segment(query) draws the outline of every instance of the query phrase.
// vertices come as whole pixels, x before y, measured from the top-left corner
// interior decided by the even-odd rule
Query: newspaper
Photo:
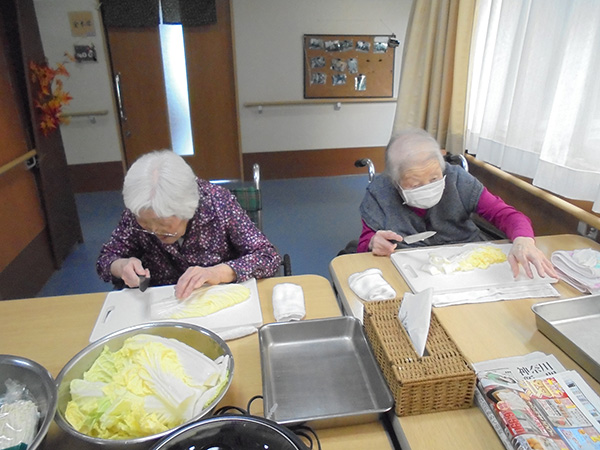
[[[482,362],[474,365],[477,375],[477,388],[475,394],[475,400],[490,422],[507,450],[569,450],[600,449],[600,398],[576,371],[567,371],[554,356],[536,352],[523,356]]]

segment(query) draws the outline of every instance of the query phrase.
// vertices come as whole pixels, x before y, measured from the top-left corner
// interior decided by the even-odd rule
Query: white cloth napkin
[[[356,295],[362,299],[367,301],[384,300],[394,299],[396,296],[396,292],[386,281],[383,277],[381,270],[375,268],[371,268],[362,272],[358,272],[350,275],[348,279],[349,286]]]
[[[587,247],[586,249],[579,249],[571,251],[555,251],[551,256],[551,261],[557,268],[562,279],[583,292],[595,293],[600,292],[600,252]]]
[[[272,299],[274,316],[277,322],[282,322],[300,320],[305,317],[305,302],[302,287],[292,283],[279,283],[273,287]]]
[[[433,295],[432,303],[434,307],[442,307],[460,304],[479,303],[527,298],[560,297],[559,293],[550,283],[541,283],[543,284],[517,286],[511,287],[493,288],[476,290],[465,292],[458,292]]]

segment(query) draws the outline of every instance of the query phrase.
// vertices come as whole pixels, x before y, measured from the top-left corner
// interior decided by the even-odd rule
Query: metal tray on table
[[[537,328],[583,368],[594,378],[600,382],[600,328],[600,295],[596,294],[568,299],[539,303],[531,307],[536,316]]]
[[[377,420],[379,415],[392,409],[394,400],[377,363],[359,320],[353,317],[341,317],[268,324],[260,327],[259,336],[265,416],[283,425],[307,424],[317,428],[363,423]]]

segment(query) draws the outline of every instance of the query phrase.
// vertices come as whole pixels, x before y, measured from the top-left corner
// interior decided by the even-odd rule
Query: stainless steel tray
[[[589,373],[593,377],[600,382],[600,322],[600,295],[590,295],[569,299],[539,303],[531,307],[536,315],[537,328]]]
[[[378,366],[359,320],[353,317],[337,317],[333,318],[269,324],[260,328],[259,336],[265,416],[283,425],[305,423],[317,428],[363,423],[377,420],[380,414],[390,410],[393,406],[393,397]]]

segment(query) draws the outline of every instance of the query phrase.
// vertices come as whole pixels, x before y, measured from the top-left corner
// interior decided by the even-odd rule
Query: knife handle
[[[150,282],[150,278],[143,275],[138,275],[139,281],[139,289],[142,293],[143,292],[149,287]]]

